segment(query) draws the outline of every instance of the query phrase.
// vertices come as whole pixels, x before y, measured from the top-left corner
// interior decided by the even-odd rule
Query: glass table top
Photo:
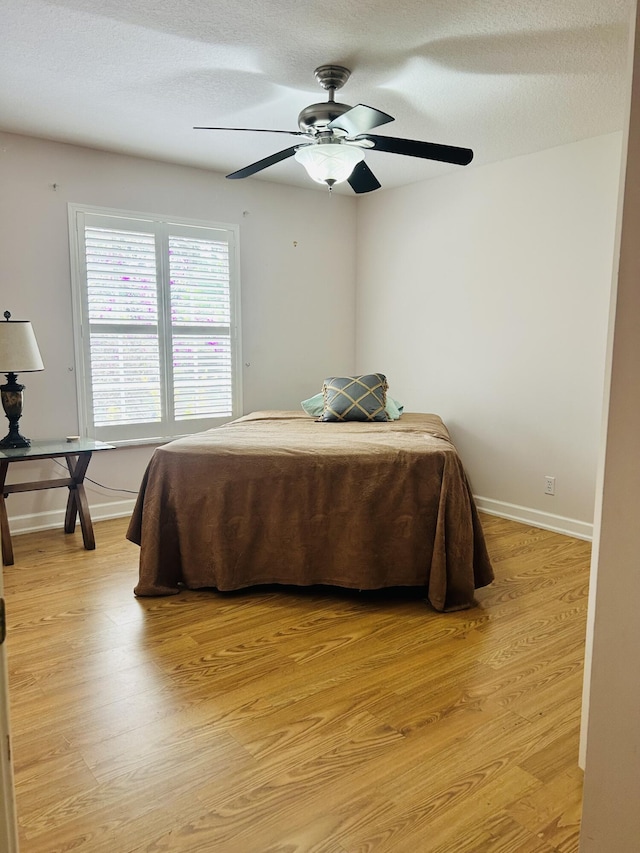
[[[108,449],[114,449],[114,446],[104,442],[84,438],[80,438],[75,440],[57,439],[32,440],[30,447],[18,448],[0,448],[0,459],[12,460],[72,455],[84,452],[90,452]]]

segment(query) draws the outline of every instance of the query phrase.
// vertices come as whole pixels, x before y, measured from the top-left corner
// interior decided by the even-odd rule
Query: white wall
[[[8,308],[15,319],[31,319],[47,369],[18,377],[26,386],[21,432],[31,438],[63,437],[78,432],[73,350],[67,215],[68,202],[240,224],[242,302],[243,362],[250,362],[243,375],[244,410],[298,408],[300,400],[319,391],[323,376],[354,370],[356,202],[354,198],[254,181],[227,181],[220,175],[202,170],[102,152],[84,148],[2,133],[0,137],[0,234],[0,315]],[[124,448],[95,455],[88,476],[114,488],[136,490],[153,448]],[[40,514],[34,523],[59,523],[59,516],[45,514],[65,505],[66,489],[11,495],[7,502],[13,532],[30,527],[33,513]],[[8,480],[13,482],[65,473],[50,462],[12,464]],[[91,487],[89,497],[95,519],[111,513],[110,503],[128,497]]]
[[[363,198],[358,210],[357,370],[379,370],[388,374],[392,396],[399,398],[408,410],[427,410],[443,415],[466,466],[481,508],[585,536],[591,533],[601,417],[602,395],[622,134],[614,134],[479,168],[463,169],[437,179]],[[543,495],[544,475],[556,476],[556,496]]]

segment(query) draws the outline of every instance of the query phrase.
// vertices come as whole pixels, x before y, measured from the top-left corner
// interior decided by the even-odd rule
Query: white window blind
[[[70,211],[76,342],[83,434],[111,441],[169,437],[205,429],[240,414],[238,310],[239,296],[235,270],[236,239],[235,228],[184,223],[70,206]]]

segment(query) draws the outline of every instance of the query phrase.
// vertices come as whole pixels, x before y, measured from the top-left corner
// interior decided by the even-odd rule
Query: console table
[[[95,550],[95,540],[89,508],[83,483],[93,452],[102,450],[113,449],[113,445],[88,439],[79,439],[73,441],[57,440],[32,441],[31,446],[24,448],[0,448],[0,527],[2,542],[2,553],[4,564],[8,566],[13,565],[14,558],[5,501],[8,495],[13,493],[65,487],[69,489],[64,525],[65,533],[74,533],[77,517],[80,522],[85,550]],[[69,476],[32,482],[5,484],[8,468],[11,463],[33,460],[61,458],[65,458]]]

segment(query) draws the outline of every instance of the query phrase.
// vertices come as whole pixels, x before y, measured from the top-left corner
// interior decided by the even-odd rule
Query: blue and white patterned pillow
[[[325,422],[348,421],[385,421],[389,419],[385,408],[386,404],[386,394],[388,386],[386,378],[383,374],[376,373],[357,376],[337,377],[330,377],[324,380],[323,387],[324,408],[319,420]]]

